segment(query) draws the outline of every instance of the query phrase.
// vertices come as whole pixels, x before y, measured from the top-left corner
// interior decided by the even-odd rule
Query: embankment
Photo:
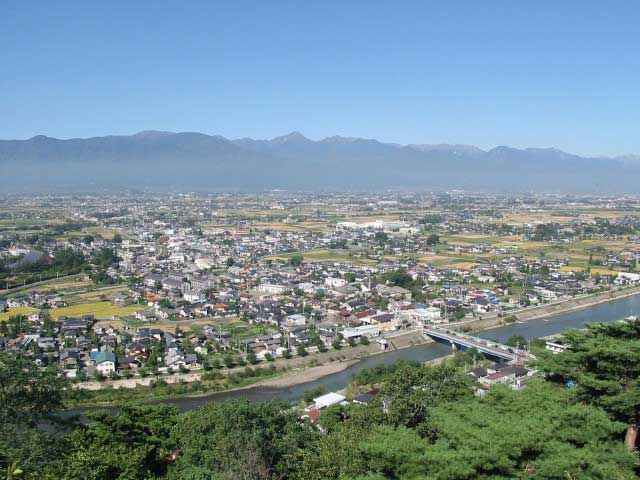
[[[520,322],[524,322],[536,319],[550,317],[591,307],[596,305],[631,296],[640,294],[640,287],[633,287],[624,289],[608,291],[600,293],[570,298],[538,306],[525,308],[511,314]],[[450,327],[473,331],[480,331],[508,324],[505,320],[505,316],[501,317],[496,315],[492,315],[484,318],[453,323],[448,325]]]

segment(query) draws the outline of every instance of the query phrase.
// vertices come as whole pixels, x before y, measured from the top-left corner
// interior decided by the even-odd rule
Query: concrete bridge
[[[423,334],[433,339],[442,343],[449,343],[453,348],[470,349],[475,349],[490,357],[497,359],[511,361],[516,360],[522,362],[527,362],[536,358],[535,356],[524,350],[481,338],[472,336],[461,332],[437,326],[429,325],[423,325]]]

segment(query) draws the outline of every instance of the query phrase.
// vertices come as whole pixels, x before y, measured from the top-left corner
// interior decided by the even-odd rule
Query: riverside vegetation
[[[0,461],[7,478],[44,479],[248,479],[509,479],[634,479],[638,473],[637,424],[640,413],[640,321],[627,321],[610,324],[592,324],[585,331],[569,330],[562,341],[571,342],[572,349],[557,355],[539,351],[538,367],[545,375],[520,392],[495,386],[484,399],[475,396],[472,378],[461,370],[459,359],[436,366],[402,363],[360,374],[354,384],[374,384],[381,389],[376,401],[367,405],[334,406],[324,410],[320,419],[321,430],[301,419],[299,410],[281,402],[251,403],[247,401],[213,402],[185,414],[168,405],[124,406],[116,413],[103,411],[88,412],[89,423],[80,424],[53,414],[66,403],[67,383],[53,369],[39,370],[23,355],[0,353]]]

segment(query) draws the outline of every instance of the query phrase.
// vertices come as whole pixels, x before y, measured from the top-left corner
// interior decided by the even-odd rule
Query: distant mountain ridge
[[[192,132],[170,132],[149,130],[126,136],[60,139],[39,135],[27,140],[0,140],[0,186],[5,191],[56,190],[84,191],[116,187],[163,187],[212,189],[239,188],[341,189],[370,190],[385,188],[402,188],[426,190],[459,188],[475,190],[616,193],[640,191],[640,162],[636,156],[614,158],[578,156],[552,148],[535,148],[519,149],[501,146],[486,151],[472,145],[428,144],[403,145],[370,139],[334,136],[315,141],[296,131],[268,140],[245,138],[230,140],[224,137]]]

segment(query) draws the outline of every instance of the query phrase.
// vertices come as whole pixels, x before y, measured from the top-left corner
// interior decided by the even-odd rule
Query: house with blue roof
[[[93,357],[95,366],[97,371],[106,376],[116,371],[116,357],[113,352],[105,351],[100,351]]]

